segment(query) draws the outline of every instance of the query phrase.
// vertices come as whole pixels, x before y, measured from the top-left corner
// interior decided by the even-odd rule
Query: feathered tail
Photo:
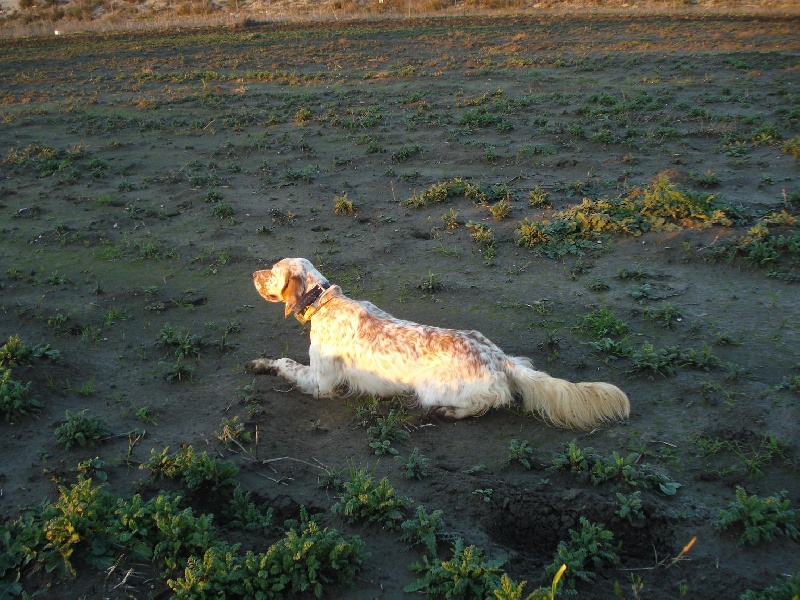
[[[602,423],[627,418],[630,412],[630,405],[627,395],[617,387],[609,383],[601,382],[587,382],[575,383],[552,377],[543,372],[534,370],[525,358],[514,358],[508,374],[516,387],[516,391],[523,399],[525,409],[538,414],[551,425],[567,429],[587,429]]]

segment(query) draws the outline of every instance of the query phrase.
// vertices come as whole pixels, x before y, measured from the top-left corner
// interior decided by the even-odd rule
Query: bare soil
[[[796,265],[783,265],[778,275],[741,261],[709,261],[715,247],[774,209],[797,213],[798,165],[779,143],[799,134],[800,18],[792,16],[537,16],[261,25],[255,27],[16,40],[0,42],[0,243],[2,247],[0,334],[56,348],[62,358],[14,369],[45,405],[40,415],[0,424],[0,515],[13,519],[23,507],[56,497],[58,483],[75,481],[75,464],[97,455],[107,462],[108,487],[121,494],[155,486],[135,464],[147,461],[151,450],[188,444],[235,462],[242,484],[288,519],[302,506],[328,512],[336,496],[317,487],[325,468],[368,467],[418,504],[443,511],[448,530],[505,562],[510,576],[537,585],[548,583],[543,568],[581,515],[606,525],[622,543],[620,566],[601,570],[595,583],[577,587],[581,598],[612,598],[618,582],[623,598],[676,598],[685,585],[693,598],[735,598],[746,589],[761,589],[798,570],[798,545],[785,538],[741,548],[734,533],[715,530],[711,522],[739,485],[764,497],[784,489],[798,506],[798,394],[780,386],[800,368],[800,314]],[[633,410],[629,422],[585,432],[559,430],[510,409],[455,423],[431,419],[411,406],[410,438],[394,446],[405,457],[415,448],[430,459],[430,476],[408,482],[392,458],[375,456],[355,415],[356,398],[322,402],[300,394],[275,377],[252,377],[243,364],[261,354],[307,360],[308,338],[301,325],[257,297],[250,274],[285,256],[307,256],[351,297],[370,300],[398,317],[441,326],[480,330],[511,354],[530,356],[538,367],[565,379],[613,381],[629,394]],[[608,236],[601,250],[553,259],[514,244],[521,219],[540,219],[589,198],[617,197],[665,172],[684,191],[716,194],[741,210],[744,220],[731,227],[681,228],[636,237]],[[603,454],[632,453],[682,485],[676,496],[643,491],[645,521],[632,524],[617,516],[619,489],[545,469],[573,438]],[[596,308],[606,308],[629,324],[628,342],[710,350],[727,367],[677,367],[673,373],[630,372],[629,360],[607,361],[575,325]],[[407,565],[419,556],[389,531],[349,526],[329,514],[325,523],[363,537],[370,553],[356,587],[331,590],[329,598],[397,598],[415,577]],[[143,597],[168,593],[148,567],[136,565],[126,583],[83,565],[76,580],[25,582],[56,597]],[[401,202],[433,184],[456,178],[503,190],[514,211],[501,220],[463,196],[416,209]],[[66,412],[84,410],[103,419],[115,435],[96,448],[62,449],[53,434]],[[164,378],[175,357],[155,342],[167,325],[205,341],[190,376],[171,383]],[[226,450],[214,435],[223,420],[236,417],[260,437],[246,452]],[[534,445],[533,468],[501,465],[514,438]],[[491,228],[497,243],[489,256],[464,225],[471,221]],[[669,569],[654,567],[697,536],[689,557]],[[766,436],[779,440],[783,453],[757,463]],[[704,455],[701,441],[724,440],[740,450]],[[530,192],[538,187],[550,192],[551,208],[529,207]],[[647,319],[647,310],[675,309],[666,326]],[[334,214],[334,199],[346,194],[356,214]],[[453,209],[461,225],[449,230],[442,219]],[[780,136],[763,140],[764,124],[775,126]],[[143,407],[156,418],[145,424],[136,416]],[[146,431],[131,450],[129,431]],[[464,116],[491,115],[481,125]]]

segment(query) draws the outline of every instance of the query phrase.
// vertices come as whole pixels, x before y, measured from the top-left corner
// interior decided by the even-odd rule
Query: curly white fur
[[[630,409],[627,395],[611,383],[571,383],[534,369],[529,358],[509,356],[479,332],[454,330],[427,326],[395,318],[369,302],[353,300],[344,295],[338,286],[331,286],[326,279],[307,259],[286,257],[269,269],[253,273],[255,287],[266,301],[285,303],[285,317],[293,313],[311,325],[310,366],[302,365],[289,358],[273,359],[260,358],[249,362],[248,367],[257,373],[276,372],[306,393],[318,397],[332,397],[341,389],[383,397],[414,394],[422,406],[433,409],[445,416],[458,419],[482,414],[490,409],[514,404],[514,397],[521,398],[524,409],[538,414],[551,425],[566,428],[588,428],[599,423],[626,418]]]

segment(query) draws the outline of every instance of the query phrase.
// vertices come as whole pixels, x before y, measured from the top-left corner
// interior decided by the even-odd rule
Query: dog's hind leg
[[[274,359],[266,359],[260,358],[248,362],[247,367],[255,373],[276,374],[290,382],[302,392],[317,397],[330,397],[332,391],[327,389],[320,389],[320,384],[313,369],[288,358]]]

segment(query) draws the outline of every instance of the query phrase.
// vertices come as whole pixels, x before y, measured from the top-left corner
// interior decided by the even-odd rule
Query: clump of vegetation
[[[741,470],[749,477],[758,476],[764,476],[764,469],[779,458],[787,465],[791,464],[788,444],[769,434],[756,439],[739,440],[732,436],[719,437],[705,434],[695,437],[695,443],[699,449],[698,457],[705,459],[715,458],[718,466],[708,463],[703,466],[707,472],[716,472],[720,477],[728,476]],[[730,461],[731,457],[736,461],[733,465]]]
[[[0,348],[0,369],[5,368],[10,368],[19,364],[23,364],[31,360],[33,356],[33,349],[24,344],[19,335],[11,335],[8,339]]]
[[[389,454],[396,455],[397,451],[391,447],[392,442],[406,440],[409,436],[408,430],[404,429],[404,425],[408,418],[402,411],[398,411],[394,409],[390,409],[389,413],[385,416],[375,416],[374,425],[370,426],[367,431],[371,438],[369,445],[374,450],[376,454]]]
[[[30,382],[24,384],[16,380],[12,379],[12,371],[9,369],[0,368],[0,414],[2,414],[6,422],[10,422],[22,417],[35,415],[39,413],[42,407],[42,403],[30,393]]]
[[[580,530],[569,529],[569,541],[562,541],[558,544],[554,560],[544,568],[549,575],[556,575],[563,565],[567,566],[564,581],[565,588],[573,591],[578,580],[590,583],[595,579],[595,570],[607,564],[615,565],[619,563],[618,549],[612,545],[613,533],[599,524],[592,523],[584,517],[580,517]]]
[[[415,208],[419,208],[428,204],[445,202],[451,198],[459,196],[463,196],[477,203],[485,202],[488,198],[487,193],[482,192],[479,187],[472,183],[459,178],[432,184],[427,190],[416,194],[400,202],[401,206]]]
[[[791,503],[785,490],[775,495],[760,499],[757,495],[749,495],[741,486],[737,486],[735,492],[735,500],[728,503],[727,507],[719,510],[714,524],[718,529],[725,530],[733,528],[740,532],[739,543],[754,545],[762,540],[771,540],[777,535],[785,535],[794,541],[800,541],[800,510],[790,508]]]
[[[437,275],[429,271],[428,276],[423,279],[416,287],[421,290],[427,293],[436,293],[441,291],[444,287]]]
[[[223,418],[220,427],[220,431],[215,431],[215,437],[229,449],[234,446],[242,448],[242,442],[250,442],[251,437],[249,432],[246,431],[245,424],[240,421],[238,416],[234,416],[233,419]]]
[[[781,150],[785,153],[791,156],[796,160],[800,160],[800,135],[799,135],[785,141],[782,146]]]
[[[619,492],[615,495],[620,503],[620,507],[616,514],[621,518],[633,523],[642,521],[644,517],[642,510],[641,491],[639,489],[628,496],[626,496]]]
[[[481,223],[471,221],[467,223],[466,227],[470,234],[472,241],[482,247],[484,259],[491,260],[496,255],[496,239],[491,228]]]
[[[730,262],[740,257],[749,267],[766,269],[772,277],[796,282],[800,277],[797,272],[800,267],[800,229],[797,217],[784,210],[769,213],[758,220],[745,235],[728,237],[706,253],[707,261],[726,260]]]
[[[348,584],[353,582],[364,558],[363,543],[357,536],[345,537],[336,530],[322,527],[302,508],[299,522],[288,522],[285,537],[274,544],[265,552],[240,552],[238,547],[219,542],[209,546],[202,555],[189,556],[181,576],[167,581],[176,598],[189,599],[201,597],[221,596],[235,598],[283,596],[293,596],[309,591],[317,597],[321,597],[330,583]]]
[[[505,468],[509,466],[513,463],[519,463],[527,469],[530,470],[532,467],[530,460],[533,454],[533,448],[528,441],[524,440],[520,441],[512,438],[509,443],[509,448],[508,453],[501,465]]]
[[[412,504],[410,499],[397,493],[385,477],[376,483],[373,476],[365,469],[357,469],[351,466],[349,480],[344,482],[338,501],[332,506],[331,511],[343,517],[349,522],[355,522],[364,520],[370,523],[376,523],[387,529],[395,529],[401,526],[405,516],[404,511]]]
[[[347,198],[346,192],[344,195],[338,196],[334,198],[334,213],[338,215],[351,215],[355,214],[355,208],[353,202]]]
[[[149,470],[155,477],[181,481],[189,490],[200,490],[215,491],[233,488],[238,469],[232,462],[219,460],[205,452],[198,454],[191,445],[185,445],[171,455],[167,446],[160,452],[152,451],[150,460],[139,467]]]
[[[156,340],[156,345],[163,348],[170,348],[174,350],[174,355],[179,361],[188,358],[199,358],[204,344],[203,340],[197,336],[189,333],[184,333],[178,328],[167,323],[162,329]]]
[[[667,496],[675,495],[680,484],[670,480],[667,476],[656,473],[645,464],[639,464],[640,454],[632,453],[626,457],[614,452],[609,456],[604,456],[597,454],[592,447],[581,448],[575,439],[568,443],[563,452],[554,456],[548,470],[567,470],[579,476],[587,478],[594,484],[609,482],[615,482],[622,483],[632,488],[651,489],[657,489]]]
[[[535,221],[526,218],[521,221],[516,231],[516,245],[539,251],[551,258],[560,257],[569,254],[581,254],[590,249],[598,248],[603,236],[611,233],[638,236],[649,231],[664,231],[684,226],[703,227],[715,224],[732,225],[735,212],[732,208],[711,195],[704,196],[680,191],[667,177],[661,176],[646,190],[635,189],[623,198],[596,200],[584,199],[581,204],[553,214],[551,218]]]
[[[438,542],[444,528],[444,521],[442,517],[443,511],[438,509],[428,513],[424,506],[419,505],[414,518],[407,519],[401,525],[401,529],[403,533],[400,539],[415,545],[421,546],[425,548],[431,556],[435,556],[437,551]]]
[[[67,450],[74,446],[87,447],[93,447],[111,435],[105,422],[100,418],[87,415],[87,410],[73,413],[67,409],[65,416],[67,420],[55,430],[57,442]]]
[[[419,561],[411,564],[409,568],[420,575],[417,581],[404,587],[404,592],[411,593],[424,591],[428,598],[484,598],[491,597],[493,591],[500,586],[501,577],[504,573],[501,568],[505,561],[501,559],[490,560],[485,557],[482,549],[473,545],[465,547],[462,539],[458,539],[453,543],[452,558],[443,561],[425,556]]]
[[[418,448],[415,447],[411,454],[407,458],[397,455],[393,458],[399,463],[401,472],[406,479],[422,479],[428,475],[428,458],[421,454]]]
[[[195,598],[221,594],[233,598],[299,594],[309,590],[319,597],[331,584],[351,584],[364,559],[363,544],[357,536],[347,537],[332,529],[324,528],[301,507],[299,520],[286,520],[284,537],[273,544],[264,552],[242,552],[239,547],[222,540],[210,514],[196,514],[192,508],[185,507],[180,496],[162,493],[145,502],[138,494],[130,497],[114,496],[102,486],[94,486],[92,480],[81,476],[75,485],[59,487],[59,499],[0,526],[0,546],[3,550],[3,559],[0,563],[0,579],[5,593],[14,596],[23,595],[22,574],[42,568],[56,576],[75,576],[84,565],[99,569],[109,569],[122,552],[139,561],[151,562],[160,572],[177,598]],[[254,510],[248,494],[240,494],[238,501],[252,517]],[[259,513],[259,526],[264,525],[265,513]]]
[[[583,316],[579,322],[574,326],[577,330],[587,334],[597,340],[609,337],[619,336],[627,332],[628,328],[628,324],[624,321],[620,319],[609,310],[604,308],[599,308]]]
[[[795,600],[800,597],[800,572],[796,572],[786,579],[764,589],[759,591],[752,590],[748,590],[739,596],[739,600]]]
[[[529,194],[529,205],[533,208],[548,208],[552,206],[550,199],[550,193],[539,186],[536,186]]]

